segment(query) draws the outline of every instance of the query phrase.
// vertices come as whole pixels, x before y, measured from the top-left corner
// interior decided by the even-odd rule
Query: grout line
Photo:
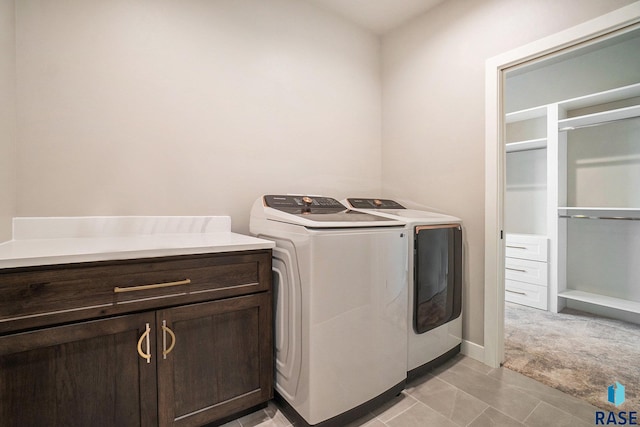
[[[445,383],[457,389],[459,389],[460,388],[454,385],[455,384],[450,383],[438,375],[435,375],[434,378],[436,378]]]
[[[507,383],[500,379],[490,376],[489,377],[489,373],[483,373],[467,366],[466,367],[474,371],[483,374],[492,380],[498,382],[509,389],[522,393],[539,401],[538,403],[525,418],[525,421],[533,412],[543,401],[540,399],[534,396]],[[460,391],[467,394],[472,397],[489,406],[481,413],[483,413],[490,407],[508,417],[524,425],[524,421],[519,421],[513,417],[499,410],[487,402],[481,399],[466,392],[455,385],[448,382],[444,379],[438,376],[435,377],[438,379]],[[501,368],[493,368],[496,369],[503,369]]]
[[[490,406],[492,409],[508,418],[513,420],[518,423],[524,425],[524,421],[520,421],[515,418],[514,417],[507,414],[504,411],[500,410],[493,406]],[[525,419],[526,420],[531,413],[533,413],[534,408],[531,412]],[[538,404],[538,405],[543,402],[541,400]]]
[[[480,418],[481,415],[485,414],[488,409],[492,407],[490,406],[489,406],[486,408],[474,418],[469,422],[465,425],[468,427],[469,426],[479,418]]]
[[[583,419],[576,416],[572,413],[567,411],[567,410],[560,408],[556,406],[552,403],[539,399],[541,400],[540,404],[545,403],[545,404],[550,406],[555,409],[569,415],[570,416],[575,419],[583,422],[587,421]],[[597,411],[598,410],[602,410],[599,408],[595,407]],[[588,404],[590,404],[589,402],[583,401],[584,402]]]
[[[487,406],[486,408],[479,413],[471,422],[476,419],[485,412],[488,408],[492,407],[490,404],[476,397],[457,387],[449,384],[456,389],[452,390],[456,393],[455,398],[456,400],[459,396],[458,393],[466,396],[472,400],[479,402]],[[432,407],[426,402],[416,399],[419,402],[438,413],[444,416],[448,419],[456,424],[452,417],[455,410],[455,406],[451,409],[451,413],[446,415],[436,409]],[[442,382],[446,383],[445,381]]]
[[[543,403],[541,399],[538,403],[524,419],[522,422],[524,424],[538,407]]]
[[[422,402],[420,402],[411,396],[414,401],[414,403],[410,406],[404,410],[390,418],[386,421],[387,422],[381,420],[381,419],[376,416],[375,418],[386,426],[388,422],[396,418],[415,406],[416,404],[420,403]]]

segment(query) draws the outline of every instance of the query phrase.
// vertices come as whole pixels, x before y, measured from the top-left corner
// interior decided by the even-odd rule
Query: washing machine
[[[312,426],[343,426],[401,392],[406,382],[407,323],[408,236],[403,222],[348,209],[337,200],[329,197],[281,195],[265,195],[255,202],[251,210],[250,229],[252,234],[276,242],[273,252],[273,268],[275,311],[275,394],[285,413],[299,425]]]
[[[462,221],[457,217],[422,210],[408,209],[394,200],[365,198],[349,198],[342,202],[350,208],[365,213],[375,214],[406,223],[407,232],[412,236],[408,239],[409,251],[408,267],[409,273],[408,284],[409,294],[408,317],[408,337],[407,370],[409,379],[420,376],[452,357],[460,351],[462,339],[462,284],[463,260]]]

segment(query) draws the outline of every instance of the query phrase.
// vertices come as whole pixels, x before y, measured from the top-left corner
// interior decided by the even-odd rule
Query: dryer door
[[[421,334],[440,326],[458,317],[461,313],[462,299],[462,230],[460,224],[447,224],[443,225],[433,225],[417,226],[415,230],[414,289],[413,325],[416,333]]]

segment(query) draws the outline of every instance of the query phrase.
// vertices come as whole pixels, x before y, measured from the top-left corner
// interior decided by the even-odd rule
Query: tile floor
[[[585,427],[594,425],[596,407],[505,368],[493,369],[468,357],[459,355],[422,378],[409,383],[400,396],[367,416],[349,425],[348,427],[426,427],[455,427],[459,426],[484,427],[538,426],[543,427]],[[222,427],[287,427],[292,425],[274,403],[270,403],[267,408],[226,424]]]

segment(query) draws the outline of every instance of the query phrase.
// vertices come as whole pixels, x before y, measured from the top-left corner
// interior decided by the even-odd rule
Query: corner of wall
[[[15,99],[16,83],[15,17],[15,0],[0,0],[0,93],[6,94],[0,106],[0,242],[12,239],[12,219],[15,215],[16,211],[16,129]]]

